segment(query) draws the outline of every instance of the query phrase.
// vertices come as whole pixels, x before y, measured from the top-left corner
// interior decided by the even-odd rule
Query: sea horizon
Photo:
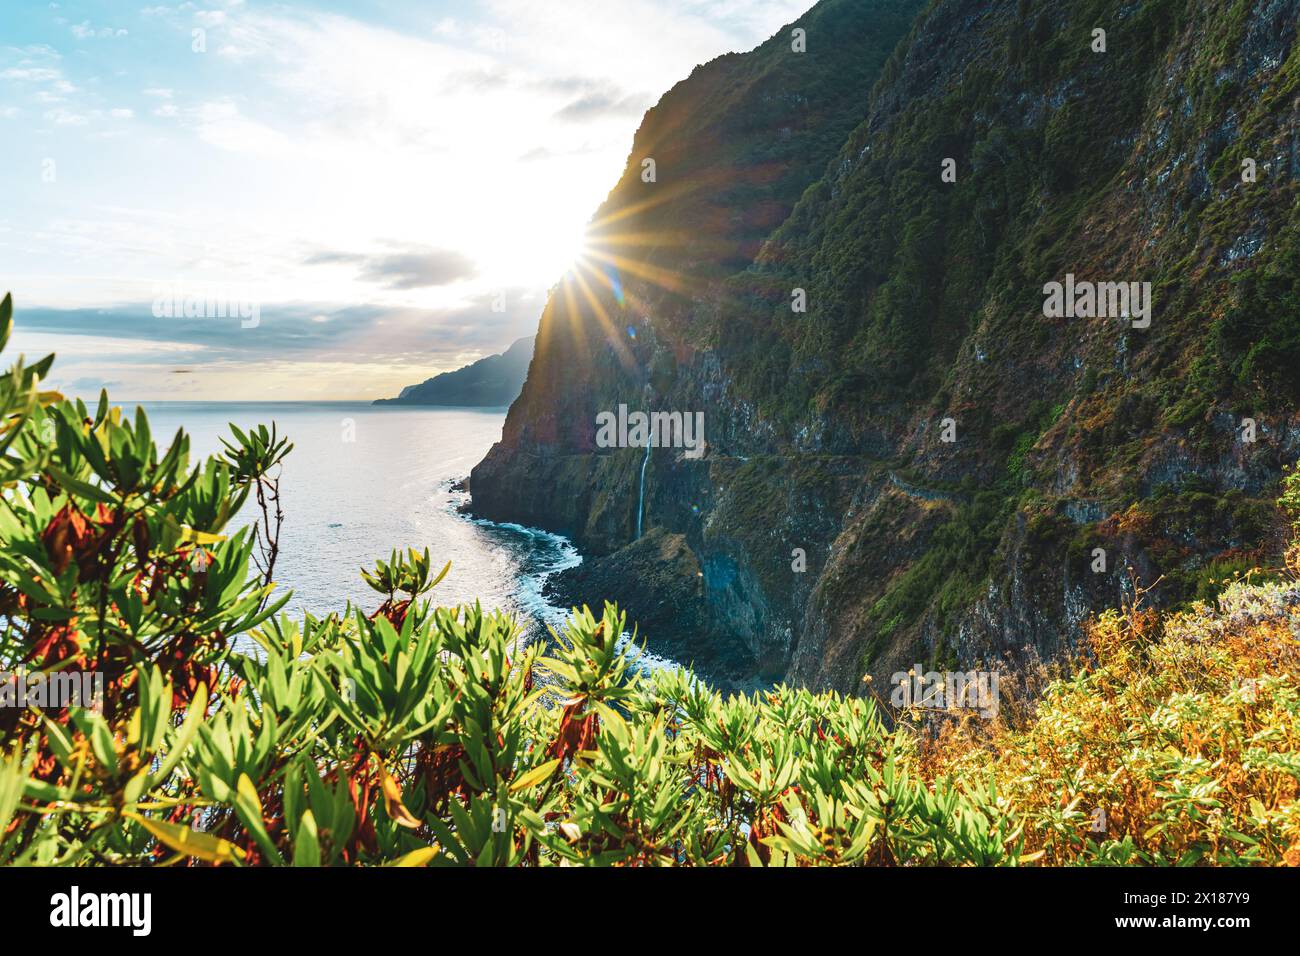
[[[480,406],[476,405],[443,405],[404,403],[394,403],[376,406],[380,399],[164,399],[112,398],[109,404],[118,406],[137,405],[186,405],[315,406],[347,405],[384,407],[400,409],[450,409],[468,411],[481,411],[489,413],[503,413],[509,410],[509,405]],[[99,399],[82,396],[70,396],[91,404]]]

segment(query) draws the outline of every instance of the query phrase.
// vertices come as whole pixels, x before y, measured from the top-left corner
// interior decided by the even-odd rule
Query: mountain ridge
[[[799,195],[754,244],[744,214],[764,200],[784,203],[780,174],[758,188],[753,163],[737,192],[730,159],[757,156],[815,110],[839,110],[837,130],[850,124],[844,95],[797,56],[860,58],[853,45],[886,5],[864,0],[825,0],[804,15],[808,53],[787,55],[788,29],[746,56],[760,75],[784,56],[783,91],[751,86],[757,104],[783,102],[793,115],[748,129],[709,154],[720,158],[667,197],[634,175],[663,128],[700,128],[710,118],[654,115],[718,98],[727,78],[665,96],[638,130],[628,167],[592,230],[597,254],[619,271],[619,296],[597,282],[592,302],[553,296],[540,322],[537,359],[498,444],[470,477],[477,512],[563,531],[612,573],[635,532],[641,450],[595,448],[591,417],[617,405],[707,411],[708,454],[699,462],[653,448],[645,484],[647,526],[682,536],[702,576],[697,646],[727,649],[721,670],[849,691],[918,660],[962,666],[997,659],[1023,666],[1070,652],[1088,613],[1132,599],[1136,587],[1160,581],[1147,597],[1169,606],[1212,593],[1216,578],[1271,558],[1277,521],[1271,503],[1283,465],[1300,455],[1300,302],[1294,278],[1300,271],[1297,2],[939,1],[914,6],[878,68],[842,141],[795,172]],[[1087,280],[1149,280],[1156,300],[1150,329],[1122,328],[1116,319],[1058,320],[1043,315],[1043,286],[1069,273]],[[637,582],[617,596],[636,618]],[[1258,181],[1239,175],[1245,158],[1256,160]],[[1250,442],[1239,440],[1245,418],[1258,423]],[[955,162],[955,183],[942,180],[943,160]],[[807,312],[791,310],[794,291],[803,290]]]
[[[459,369],[433,376],[420,383],[404,387],[396,398],[374,400],[373,405],[417,405],[483,407],[507,406],[517,397],[525,379],[532,356],[535,336],[524,336],[512,343],[503,353],[487,356]]]

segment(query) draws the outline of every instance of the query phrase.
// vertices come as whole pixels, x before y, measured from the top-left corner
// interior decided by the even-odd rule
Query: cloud
[[[23,309],[11,348],[32,356],[57,354],[48,386],[71,394],[92,395],[109,383],[114,399],[164,397],[182,390],[190,397],[219,400],[280,396],[372,398],[396,394],[401,387],[501,351],[518,338],[534,333],[542,295],[538,290],[506,289],[504,312],[493,311],[494,297],[479,297],[445,309],[418,309],[366,304],[338,309],[313,303],[264,304],[257,328],[242,328],[238,319],[154,319],[150,302],[104,309]]]
[[[290,151],[292,144],[288,136],[277,129],[245,116],[234,100],[227,96],[181,110],[168,102],[153,110],[153,115],[164,118],[179,118],[205,142],[229,152],[254,154],[264,156],[284,156]]]
[[[9,47],[4,51],[9,55],[14,55],[25,58],[44,58],[57,60],[61,59],[61,54],[53,47],[47,44],[31,44],[21,47]]]
[[[81,39],[99,38],[103,39],[124,37],[128,35],[128,31],[123,28],[117,28],[106,26],[96,27],[87,20],[71,26],[70,29],[74,37]]]
[[[555,149],[544,146],[539,146],[525,152],[518,157],[518,161],[522,163],[532,163],[558,159],[563,159],[587,155],[597,152],[598,148],[590,142],[570,149]]]
[[[78,88],[66,79],[61,69],[56,66],[34,65],[32,60],[22,60],[18,66],[0,71],[0,79],[38,88],[33,97],[39,101],[48,102],[62,101],[69,95],[77,92]]]
[[[57,126],[83,126],[89,122],[89,116],[62,108],[55,108],[45,112],[44,118]]]
[[[596,118],[615,116],[640,116],[649,104],[650,97],[642,94],[624,95],[612,89],[591,91],[572,101],[554,114],[556,118],[570,122],[587,122]]]
[[[32,102],[48,107],[59,107],[44,114],[44,118],[60,125],[83,125],[88,119],[79,112],[63,108],[69,97],[79,92],[78,87],[67,79],[60,64],[61,56],[55,49],[44,45],[32,45],[27,47],[7,48],[1,52],[7,57],[17,57],[13,65],[0,71],[0,80],[15,84],[29,92]]]
[[[447,74],[443,80],[442,87],[444,92],[467,92],[484,93],[509,89],[512,85],[512,75],[507,69],[481,68],[461,71]]]
[[[76,394],[96,393],[102,390],[112,390],[120,387],[123,383],[117,380],[106,380],[102,378],[93,376],[83,376],[67,381],[63,387]]]
[[[0,72],[0,79],[28,82],[46,82],[59,79],[61,75],[59,70],[51,68],[42,68],[30,67],[28,68],[11,68]]]
[[[73,126],[78,127],[85,126],[94,121],[102,120],[106,118],[116,120],[130,119],[134,117],[134,110],[127,108],[115,108],[107,110],[96,109],[83,111],[77,111],[58,106],[44,112],[44,118],[56,126]]]
[[[406,290],[442,286],[473,277],[478,273],[474,262],[459,251],[409,248],[404,251],[375,254],[369,254],[329,251],[316,253],[304,260],[304,265],[350,264],[359,267],[358,278],[378,283],[389,289]]]
[[[141,364],[173,368],[219,360],[257,361],[272,358],[297,361],[368,359],[400,365],[430,351],[499,351],[520,335],[531,334],[541,307],[541,294],[535,290],[505,289],[505,311],[493,311],[496,295],[484,295],[441,310],[365,303],[342,307],[310,303],[261,304],[258,326],[244,328],[238,316],[206,318],[155,317],[152,302],[101,308],[58,309],[31,307],[22,309],[17,330],[29,337],[57,336],[68,342],[85,339],[87,348],[74,351],[105,352],[105,342],[116,342],[110,350]]]

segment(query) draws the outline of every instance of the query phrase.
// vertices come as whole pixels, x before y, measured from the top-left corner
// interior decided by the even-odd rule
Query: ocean
[[[566,612],[545,602],[541,588],[548,574],[581,562],[580,555],[566,538],[535,529],[471,519],[457,512],[467,495],[452,489],[500,437],[506,409],[371,406],[365,403],[269,403],[143,402],[160,449],[169,445],[178,427],[191,436],[191,465],[202,456],[218,453],[231,422],[246,430],[259,424],[274,425],[295,447],[284,463],[280,486],[285,516],[275,576],[277,587],[294,592],[286,610],[319,614],[342,610],[349,600],[371,613],[383,599],[363,582],[358,571],[388,557],[393,548],[429,549],[436,570],[449,560],[452,569],[431,595],[441,606],[479,602],[517,615],[529,640],[546,636],[546,627],[561,625]],[[250,502],[232,527],[251,522],[256,506]],[[134,404],[126,403],[124,411],[134,414]]]

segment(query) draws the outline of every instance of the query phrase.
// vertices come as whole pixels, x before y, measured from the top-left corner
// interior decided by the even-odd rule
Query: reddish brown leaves
[[[468,756],[460,744],[445,744],[432,747],[421,747],[416,760],[416,772],[424,776],[430,806],[440,810],[453,794],[465,795],[466,785],[459,763]]]
[[[77,565],[79,579],[85,581],[97,580],[105,571],[100,558],[103,547],[112,537],[116,529],[117,517],[100,503],[93,518],[85,515],[69,501],[51,520],[41,537],[55,572],[61,576],[71,562]]]
[[[546,752],[549,758],[563,760],[582,750],[592,749],[599,730],[599,720],[597,714],[585,714],[586,698],[579,698],[565,704],[556,738],[549,745]]]
[[[403,626],[411,601],[407,600],[394,601],[386,600],[368,619],[372,621],[381,616],[387,619],[396,631],[400,631]]]

